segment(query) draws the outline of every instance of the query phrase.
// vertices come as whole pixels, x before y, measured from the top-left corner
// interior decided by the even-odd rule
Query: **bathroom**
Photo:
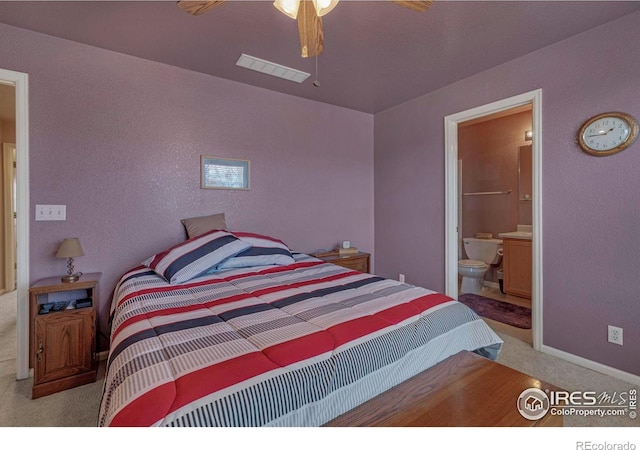
[[[495,246],[491,246],[491,255],[483,268],[479,268],[477,272],[484,272],[484,276],[470,273],[477,270],[472,268],[459,268],[459,272],[464,272],[465,278],[459,273],[460,293],[470,292],[479,294],[489,289],[503,295],[504,259],[501,255],[503,238],[523,237],[512,232],[521,231],[530,238],[532,222],[532,154],[531,137],[525,133],[532,131],[532,105],[524,106],[468,121],[459,125],[458,131],[459,217],[459,260],[475,260],[466,253],[464,241],[469,238],[496,239]],[[527,298],[526,288],[522,292],[517,290],[511,294]],[[483,247],[488,247],[489,243],[483,243]],[[530,278],[530,268],[522,268],[529,271]]]

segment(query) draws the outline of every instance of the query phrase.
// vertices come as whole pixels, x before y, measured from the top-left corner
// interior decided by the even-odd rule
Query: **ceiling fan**
[[[305,58],[321,54],[324,49],[324,41],[322,25],[322,17],[333,9],[337,4],[339,0],[274,0],[274,6],[286,15],[297,20],[301,49],[301,56]],[[181,0],[176,3],[184,11],[196,17],[225,2],[225,0],[197,1],[189,1]],[[434,0],[390,0],[396,4],[420,12],[426,11],[432,4]]]

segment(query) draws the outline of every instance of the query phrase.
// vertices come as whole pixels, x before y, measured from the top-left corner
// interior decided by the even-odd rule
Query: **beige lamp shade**
[[[320,18],[325,15],[331,11],[337,5],[339,0],[313,0],[313,4],[317,14]]]
[[[300,0],[275,0],[274,5],[277,9],[286,15],[293,19],[297,18],[298,11],[300,4]]]
[[[81,256],[84,256],[83,250],[80,244],[79,238],[65,238],[61,244],[56,254],[56,257],[61,258],[73,258]]]
[[[68,258],[67,267],[67,275],[61,278],[63,282],[76,282],[83,273],[74,273],[74,264],[73,258],[85,255],[79,241],[79,238],[65,238],[61,244],[56,254],[56,257],[61,258]]]

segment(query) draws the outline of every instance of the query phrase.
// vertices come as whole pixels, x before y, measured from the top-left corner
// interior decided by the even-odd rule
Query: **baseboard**
[[[635,375],[585,358],[545,345],[543,345],[541,349],[542,353],[548,354],[577,365],[621,380],[634,385],[640,386],[640,376]]]
[[[484,285],[492,288],[499,289],[499,283],[497,282],[488,281],[484,281]]]
[[[98,352],[97,355],[98,361],[104,361],[108,359],[109,351],[101,351],[103,352]]]

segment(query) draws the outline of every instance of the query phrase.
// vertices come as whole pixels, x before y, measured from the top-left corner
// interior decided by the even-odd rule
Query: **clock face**
[[[625,121],[616,117],[604,117],[590,124],[583,133],[583,139],[588,148],[598,151],[605,151],[610,150],[622,144],[628,140],[630,136],[630,125]]]
[[[633,117],[623,113],[606,113],[594,117],[586,122],[582,127],[578,136],[579,143],[583,150],[593,155],[602,156],[613,154],[618,152],[630,146],[636,139],[638,132],[638,128],[637,123]]]

